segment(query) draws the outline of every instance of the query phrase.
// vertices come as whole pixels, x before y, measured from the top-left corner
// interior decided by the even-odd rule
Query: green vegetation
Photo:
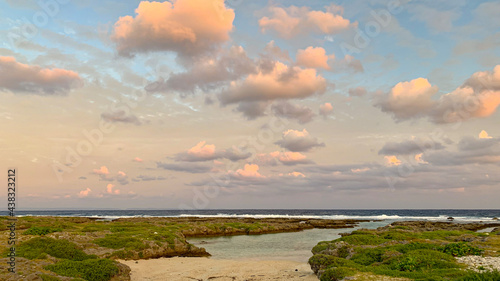
[[[356,231],[352,233],[355,235],[344,236],[338,240],[346,242],[352,245],[378,245],[384,243],[386,240],[383,238],[373,234],[359,231]],[[387,238],[387,240],[392,240],[391,238]]]
[[[24,257],[30,259],[45,259],[49,255],[57,258],[74,260],[77,261],[81,261],[86,259],[97,258],[93,255],[88,255],[84,252],[75,244],[69,241],[62,239],[58,240],[46,237],[36,237],[20,244],[17,249],[17,256]]]
[[[491,272],[477,273],[466,270],[464,265],[458,263],[455,258],[466,255],[482,255],[486,248],[489,254],[495,254],[500,248],[500,237],[466,230],[454,231],[445,230],[427,231],[412,231],[406,227],[401,226],[384,230],[359,230],[330,242],[324,241],[317,244],[312,250],[314,255],[308,260],[314,272],[320,275],[320,281],[333,280],[340,280],[345,277],[357,274],[371,274],[419,280],[458,280],[463,281],[474,280],[500,280],[498,272]]]
[[[344,267],[334,267],[326,270],[321,276],[320,281],[331,281],[329,280],[335,281],[344,279],[345,277],[352,276],[356,274],[356,271],[350,268]]]
[[[25,235],[44,235],[49,234],[55,232],[61,232],[62,230],[61,228],[43,227],[30,227],[30,228],[22,233]]]
[[[315,271],[315,272],[329,268],[336,267],[346,267],[353,268],[357,269],[362,267],[361,266],[351,260],[349,260],[342,258],[336,257],[329,255],[319,254],[312,256],[309,260],[309,264],[316,267],[312,269]]]
[[[112,252],[114,253],[109,257],[115,257],[121,259],[132,259],[134,256],[134,252],[129,250],[119,250],[119,251]]]
[[[461,243],[452,243],[448,244],[443,248],[443,252],[446,253],[450,254],[456,257],[460,257],[468,255],[480,255],[485,251],[483,250],[482,250],[477,247],[472,246],[467,243],[463,242],[459,242]]]
[[[44,268],[63,276],[73,277],[91,281],[105,281],[110,280],[112,276],[118,274],[118,268],[115,262],[108,259],[99,259],[94,255],[88,255],[74,243],[63,239],[56,239],[45,237],[37,237],[21,243],[18,247],[18,256],[24,257],[30,259],[46,259],[48,255],[60,260],[54,264],[48,265]],[[40,277],[45,281],[61,280],[59,278],[45,274]]]
[[[115,262],[111,260],[107,259],[88,259],[90,260],[78,261],[66,260],[59,262],[55,264],[46,266],[45,269],[52,271],[60,275],[70,277],[81,278],[85,280],[94,281],[106,281],[110,280],[112,276],[118,274],[119,270]]]
[[[42,236],[33,238],[31,242],[25,244],[19,249],[20,255],[33,259],[46,259],[49,255],[62,259],[79,260],[88,259],[80,248],[78,249],[64,241],[58,244],[52,240],[38,240],[34,238],[49,238],[44,236],[53,233],[50,237],[57,238],[63,237],[78,244],[85,243],[85,247],[95,248],[100,258],[119,258],[124,259],[155,258],[161,255],[166,256],[184,255],[205,256],[209,254],[186,242],[186,236],[207,235],[227,235],[272,232],[276,228],[271,224],[255,222],[251,219],[212,220],[204,219],[194,220],[186,218],[176,219],[169,218],[127,219],[122,219],[114,221],[104,221],[87,218],[55,217],[19,217],[17,225],[24,235]],[[7,230],[5,225],[1,225],[0,229]],[[102,247],[110,250],[98,249]],[[69,255],[74,255],[77,259],[73,258]],[[6,240],[0,238],[4,241],[7,246]]]
[[[123,249],[121,248],[130,249],[141,250],[145,249],[149,247],[144,242],[137,238],[131,237],[122,237],[114,235],[108,235],[104,238],[101,238],[94,240],[94,243],[102,247],[104,247],[114,249]]]

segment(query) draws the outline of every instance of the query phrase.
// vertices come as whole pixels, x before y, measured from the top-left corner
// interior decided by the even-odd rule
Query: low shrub
[[[396,265],[396,269],[402,271],[407,271],[411,272],[417,270],[419,261],[418,261],[416,257],[412,256],[406,256],[406,257],[400,260]]]
[[[99,238],[93,241],[96,244],[102,247],[114,249],[124,249],[143,250],[149,247],[144,242],[138,238],[130,237],[121,237],[112,235],[108,235],[103,238]]]
[[[336,281],[344,279],[345,277],[352,276],[356,274],[356,271],[350,268],[344,267],[333,267],[335,268],[330,268],[326,270],[322,275],[321,273],[320,281]]]
[[[25,235],[44,235],[49,234],[55,232],[61,232],[62,230],[61,228],[43,227],[31,227],[22,233]]]
[[[42,259],[46,258],[47,254],[54,257],[63,259],[67,259],[71,260],[80,261],[87,259],[95,258],[95,255],[88,255],[84,252],[75,244],[67,240],[62,239],[58,239],[58,240],[46,237],[36,237],[20,244],[17,248],[17,256],[24,257],[30,259]]]
[[[457,243],[452,243],[448,244],[442,248],[442,252],[452,255],[456,257],[460,257],[468,255],[480,255],[485,251],[481,249],[480,249],[465,242],[461,242]]]
[[[411,251],[427,249],[428,250],[438,250],[441,248],[436,244],[431,243],[411,242],[413,243],[403,244],[393,246],[394,250],[395,250],[404,254],[409,252]]]
[[[330,243],[325,241],[321,242],[320,242],[315,246],[313,247],[312,251],[311,251],[314,255],[319,253],[329,248]]]
[[[376,235],[370,233],[366,233],[360,232],[362,233],[357,233],[346,236],[343,237],[338,239],[340,241],[344,241],[352,245],[378,245],[383,243],[387,241],[386,240]]]
[[[329,255],[319,254],[318,254],[311,257],[308,262],[315,273],[321,270],[323,270],[332,267],[344,267],[359,268],[360,266],[354,262],[350,260]]]
[[[65,276],[77,278],[81,278],[85,280],[94,281],[106,281],[110,280],[113,276],[119,273],[119,269],[114,261],[107,259],[88,259],[90,260],[78,261],[65,260],[54,264],[45,266],[45,269],[52,271],[60,275]]]
[[[338,257],[343,258],[349,257],[348,256],[350,252],[349,251],[349,247],[347,246],[343,246],[337,249],[337,253]]]
[[[385,250],[382,248],[368,248],[364,249],[359,249],[355,255],[350,260],[361,265],[367,266],[378,262],[382,262],[383,261],[383,257]]]
[[[399,258],[394,260],[391,264],[391,268],[401,271],[406,271],[410,272],[418,270],[443,269],[455,268],[459,267],[456,263],[454,258],[451,256],[438,251],[432,250],[427,250],[424,249],[412,251],[404,255]]]

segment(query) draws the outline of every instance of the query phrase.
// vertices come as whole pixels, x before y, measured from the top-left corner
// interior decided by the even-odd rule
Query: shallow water
[[[489,233],[493,231],[496,227],[488,227],[490,228],[486,228],[481,230],[476,231],[476,232],[481,233]]]
[[[340,237],[339,233],[351,232],[356,229],[363,228],[375,228],[389,224],[392,221],[383,221],[379,222],[375,222],[361,223],[357,228],[329,229],[311,229],[298,232],[256,235],[248,235],[228,236],[204,238],[191,238],[187,241],[197,246],[205,248],[212,256],[212,259],[242,259],[265,260],[289,260],[302,262],[306,262],[312,255],[311,250],[319,241],[328,241],[336,239]]]

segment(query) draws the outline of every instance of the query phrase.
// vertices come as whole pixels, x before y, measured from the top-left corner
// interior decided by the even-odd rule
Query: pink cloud
[[[234,11],[225,7],[224,0],[179,0],[175,1],[155,2],[142,1],[135,11],[136,17],[128,16],[121,17],[114,25],[114,33],[111,38],[116,43],[119,54],[127,56],[136,53],[155,51],[173,51],[185,56],[190,56],[208,51],[218,45],[229,40],[229,34],[233,27],[233,21],[235,17]]]
[[[175,161],[186,161],[190,162],[203,161],[214,160],[221,157],[220,153],[216,153],[216,149],[215,145],[207,144],[206,145],[206,141],[200,141],[198,144],[184,152],[178,153],[175,157]]]
[[[384,156],[385,161],[387,166],[397,166],[401,164],[402,162],[395,156]]]
[[[351,169],[351,172],[356,173],[360,173],[365,172],[370,170],[371,169],[367,167],[365,168],[355,168]]]
[[[419,78],[406,82],[401,82],[395,85],[387,95],[383,97],[377,104],[384,112],[388,112],[393,114],[396,119],[407,119],[421,116],[431,110],[435,103],[431,98],[438,90],[437,86],[433,86],[424,78]]]
[[[302,173],[294,171],[295,172],[288,173],[289,176],[298,177],[300,177],[305,178],[306,176]]]
[[[280,62],[274,61],[268,69],[259,69],[258,73],[248,75],[246,79],[232,82],[228,90],[222,93],[220,97],[222,104],[228,104],[240,102],[269,101],[268,100],[282,99],[303,98],[317,94],[321,94],[325,92],[327,85],[326,81],[322,76],[318,75],[315,69],[309,68],[304,69],[297,66],[290,67]]]
[[[111,193],[114,191],[112,190],[115,185],[111,184],[108,184],[106,188],[107,192],[107,193]]]
[[[352,25],[350,21],[342,16],[343,12],[343,8],[333,4],[326,7],[326,12],[314,10],[312,10],[308,7],[301,7],[291,6],[286,8],[276,7],[268,7],[269,16],[262,17],[259,21],[259,25],[263,33],[269,30],[274,30],[281,38],[289,39],[301,34],[311,33],[312,32],[322,34],[337,34],[347,29]]]
[[[325,49],[321,47],[314,47],[310,46],[303,50],[299,49],[296,56],[296,60],[298,65],[311,68],[322,68],[328,70],[332,69],[331,68],[328,63],[329,58],[332,60],[336,57],[333,55],[326,55]]]
[[[493,137],[489,136],[489,134],[484,130],[482,130],[479,134],[479,138],[482,139],[490,139]]]
[[[321,104],[319,108],[319,111],[321,115],[326,116],[332,113],[333,111],[333,105],[332,107],[331,103],[323,103],[325,104]]]
[[[275,151],[268,154],[278,160],[285,165],[286,165],[306,164],[311,163],[311,161],[307,159],[307,156],[299,152],[295,152],[289,151],[283,152]]]
[[[306,152],[316,147],[324,147],[325,145],[324,143],[320,143],[317,138],[311,136],[307,130],[303,129],[302,131],[294,130],[288,130],[283,132],[282,139],[274,143],[281,147],[289,150],[293,152]]]
[[[175,160],[178,161],[194,162],[203,161],[207,161],[226,158],[234,162],[250,157],[251,153],[246,152],[242,150],[235,146],[228,149],[216,149],[215,145],[211,144],[207,144],[206,141],[201,141],[196,145],[186,151],[179,153],[175,155]]]
[[[143,162],[143,159],[139,158],[140,157],[136,157],[132,160],[135,162]]]
[[[437,123],[451,123],[469,119],[475,117],[487,117],[495,113],[500,104],[500,65],[496,65],[493,71],[484,71],[475,73],[460,87],[451,92],[440,97],[435,108],[432,113],[433,121]]]
[[[108,175],[109,173],[109,171],[107,167],[105,166],[101,166],[100,169],[94,169],[93,172],[94,174],[103,175]]]
[[[257,171],[259,170],[259,166],[255,164],[245,164],[244,168],[242,169],[238,169],[235,173],[235,175],[241,178],[266,178]]]
[[[4,89],[17,93],[19,92],[35,94],[58,95],[65,95],[71,90],[82,86],[83,82],[77,73],[69,70],[54,68],[53,69],[43,68],[39,66],[23,64],[16,61],[15,57],[4,57],[0,56],[0,90]]]
[[[204,158],[210,157],[214,156],[215,152],[215,145],[212,145],[206,144],[206,141],[201,141],[195,146],[189,149],[187,152],[189,154],[197,157]]]
[[[452,123],[464,121],[473,118],[482,118],[490,116],[495,113],[500,104],[500,65],[496,65],[493,71],[484,71],[474,73],[463,85],[448,93],[440,96],[439,99],[433,100],[432,97],[437,93],[438,88],[432,85],[424,78],[415,79],[409,82],[401,82],[394,86],[388,94],[381,96],[375,105],[379,107],[385,112],[392,113],[397,121],[420,117],[428,117],[433,123]]]
[[[415,159],[417,163],[424,164],[429,164],[429,163],[422,159],[423,153],[418,153],[420,154],[416,154],[414,157],[414,159]]]
[[[89,188],[85,188],[87,189],[80,191],[78,195],[81,198],[90,196],[88,195],[93,191]]]

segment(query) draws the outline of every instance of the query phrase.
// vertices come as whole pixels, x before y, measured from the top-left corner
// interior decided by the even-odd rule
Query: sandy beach
[[[165,258],[135,261],[133,260],[126,261],[120,260],[120,262],[128,265],[131,269],[131,281],[148,280],[189,281],[197,280],[202,281],[250,281],[265,280],[316,281],[318,280],[307,263],[303,263],[291,261],[278,261],[274,260],[270,261],[252,260],[225,260],[206,258],[195,258],[176,257],[172,258]]]

